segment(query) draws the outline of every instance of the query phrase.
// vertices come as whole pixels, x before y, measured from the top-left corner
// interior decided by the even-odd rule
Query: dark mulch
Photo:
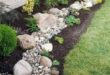
[[[96,10],[100,8],[100,5],[96,5],[96,6],[90,9],[92,10],[88,12],[86,11],[82,11],[81,9],[80,13],[81,13],[79,16],[81,20],[81,24],[77,26],[78,25],[71,27],[69,27],[65,29],[59,34],[58,35],[63,37],[65,41],[63,45],[60,45],[59,43],[54,40],[54,38],[53,38],[50,40],[53,44],[54,48],[52,54],[54,57],[56,59],[60,61],[60,66],[59,64],[58,68],[60,72],[60,75],[63,75],[63,72],[65,60],[64,60],[66,55],[67,55],[72,48],[74,48],[75,44],[77,44],[80,39],[80,37],[82,34],[83,33],[86,31],[89,24]]]
[[[9,56],[4,58],[2,57],[0,57],[0,73],[4,73],[8,72],[10,74],[14,73],[13,72],[13,67],[15,64],[16,62],[17,64],[17,60],[18,62],[21,58],[22,60],[22,53],[25,51],[23,50],[19,47],[17,47],[15,51]]]

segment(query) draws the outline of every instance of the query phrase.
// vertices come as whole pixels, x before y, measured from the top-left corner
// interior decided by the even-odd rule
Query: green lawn
[[[87,32],[86,32],[82,35],[80,40],[78,44],[76,45],[74,49],[73,48],[67,56],[66,55],[65,61],[66,61],[64,65],[64,75],[110,75],[110,0],[106,0],[101,9],[97,11],[90,25],[87,30]]]

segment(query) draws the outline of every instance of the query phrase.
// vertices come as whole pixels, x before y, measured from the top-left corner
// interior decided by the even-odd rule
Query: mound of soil
[[[65,29],[59,34],[58,35],[64,38],[65,41],[63,45],[61,45],[57,42],[53,39],[55,38],[53,38],[50,40],[53,44],[54,48],[52,54],[54,57],[56,59],[60,61],[60,65],[58,66],[60,73],[60,75],[63,75],[63,72],[65,60],[64,60],[66,55],[67,55],[72,48],[74,48],[74,47],[78,42],[80,39],[80,37],[82,34],[83,33],[86,31],[89,24],[93,16],[97,9],[99,9],[101,5],[98,5],[94,6],[92,9],[91,7],[91,11],[85,11],[81,10],[80,13],[79,17],[81,21],[81,24],[80,25],[76,25],[72,27],[69,27]]]

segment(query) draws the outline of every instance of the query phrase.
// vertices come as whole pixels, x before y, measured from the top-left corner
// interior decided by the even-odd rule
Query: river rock
[[[17,62],[14,67],[14,75],[31,75],[32,71],[32,67],[31,66],[27,61],[21,60]]]
[[[23,34],[25,35],[18,35],[18,39],[20,46],[24,49],[29,49],[35,47],[36,43],[34,38],[31,36],[27,34]]]
[[[51,67],[52,66],[52,62],[48,57],[42,56],[40,60],[40,64],[44,66],[45,67]]]
[[[41,46],[44,51],[51,52],[53,50],[53,46],[52,43],[47,43]]]

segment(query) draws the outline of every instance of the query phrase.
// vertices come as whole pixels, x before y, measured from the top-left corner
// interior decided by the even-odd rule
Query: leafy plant
[[[54,65],[52,66],[56,66],[61,64],[60,63],[58,60],[54,60],[52,64]]]
[[[35,0],[27,0],[26,4],[22,7],[24,12],[28,13],[30,16],[32,13],[34,8],[35,2]]]
[[[14,30],[10,27],[4,24],[0,24],[0,56],[9,56],[11,52],[12,53],[13,52],[16,46],[17,42],[17,40],[16,31]]]
[[[75,24],[80,24],[80,19],[78,18],[73,17],[75,16],[69,15],[71,16],[67,16],[65,21],[68,25],[69,26],[73,26]]]
[[[63,44],[64,42],[64,38],[59,36],[55,36],[54,39],[56,41],[60,44]]]
[[[29,18],[25,18],[27,24],[25,25],[28,27],[28,31],[31,32],[39,31],[39,29],[37,25],[36,20],[32,17],[27,17]]]
[[[49,52],[45,51],[44,51],[40,54],[43,56],[50,57],[48,58],[53,58],[53,57]]]

